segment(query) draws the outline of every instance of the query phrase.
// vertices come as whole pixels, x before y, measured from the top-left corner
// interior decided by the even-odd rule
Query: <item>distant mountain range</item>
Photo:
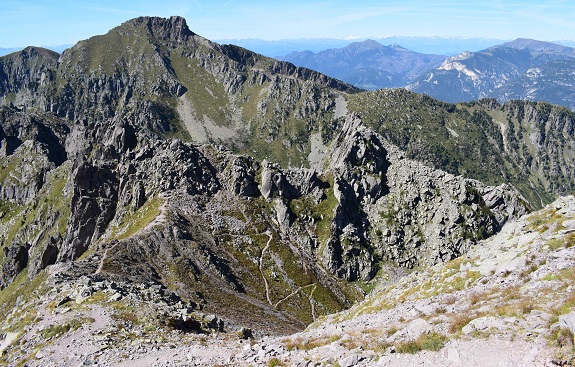
[[[282,58],[297,65],[316,70],[364,89],[373,90],[384,88],[402,87],[409,83],[426,71],[439,66],[448,57],[440,55],[422,54],[411,51],[396,44],[385,46],[373,40],[353,43],[343,48],[326,50],[316,53],[310,51],[296,52],[291,53]]]
[[[382,37],[352,37],[344,39],[326,38],[293,39],[273,40],[265,40],[256,38],[242,39],[219,39],[215,41],[221,44],[233,44],[242,47],[269,57],[280,58],[293,52],[309,50],[315,53],[329,49],[337,48],[341,48],[355,42],[362,42],[366,40],[371,39],[385,45],[398,44],[405,48],[421,53],[446,55],[451,56],[456,55],[464,51],[477,51],[481,50],[510,41],[510,39],[471,38],[453,37],[442,37],[436,36],[426,37],[404,36],[386,36]],[[552,42],[568,46],[575,47],[575,41],[571,40],[559,40]]]
[[[514,99],[542,101],[563,105],[575,110],[575,49],[551,43],[525,39],[517,39],[476,53],[466,52],[447,59],[438,67],[423,74],[406,87],[418,93],[423,93],[448,102],[458,102],[490,97],[503,101]]]
[[[397,45],[385,46],[373,40],[354,43],[339,49],[331,49],[315,53],[308,51],[291,53],[281,59],[316,70],[364,89],[373,90],[382,88],[401,87],[448,102],[466,102],[483,98],[495,98],[501,101],[516,99],[549,102],[575,109],[575,49],[552,43],[526,39],[518,39],[475,52],[464,52],[451,57],[413,52]]]
[[[371,37],[338,39],[332,38],[291,39],[277,40],[264,40],[255,38],[245,39],[220,39],[215,41],[221,44],[232,44],[237,45],[267,56],[277,58],[281,58],[293,52],[302,51],[311,51],[315,53],[329,49],[342,48],[356,42],[362,42],[370,39],[386,45],[399,44],[406,48],[416,52],[425,53],[447,55],[455,55],[465,50],[472,51],[481,50],[508,41],[508,40],[491,39],[483,38],[453,38],[433,36],[429,37],[387,36],[385,37]]]

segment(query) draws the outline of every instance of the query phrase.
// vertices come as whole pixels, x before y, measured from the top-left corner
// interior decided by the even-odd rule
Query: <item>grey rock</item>
[[[230,176],[228,186],[232,192],[238,195],[253,197],[259,196],[260,192],[256,178],[256,173],[258,168],[258,163],[251,157],[238,156],[231,163],[231,167],[229,168]],[[264,196],[269,199],[271,187],[268,187],[270,183],[266,183],[266,188],[264,189],[263,182],[262,183],[262,190],[263,190],[268,190]],[[266,178],[270,179],[267,175]]]
[[[424,319],[418,318],[409,323],[405,328],[398,331],[388,338],[389,341],[393,342],[397,340],[414,339],[418,337],[422,334],[430,332],[432,329],[432,325]]]
[[[456,347],[450,347],[448,348],[447,349],[447,359],[452,363],[456,365],[460,365],[462,364],[460,354]]]
[[[110,301],[115,302],[120,301],[123,297],[121,293],[114,293],[109,299]]]
[[[571,331],[571,333],[575,335],[575,312],[572,312],[567,314],[559,316],[559,325],[562,329],[563,328],[567,329]]]
[[[116,208],[118,179],[110,167],[102,166],[95,166],[83,162],[75,171],[72,179],[74,183],[74,192],[71,205],[71,213],[68,226],[71,230],[64,239],[61,249],[58,255],[58,261],[67,261],[76,259],[87,249],[93,238],[98,238],[112,219]]]
[[[357,365],[363,358],[359,355],[356,354],[345,358],[342,361],[341,359],[340,366],[343,367],[352,367]]]
[[[276,213],[276,219],[282,230],[286,231],[288,230],[292,220],[290,211],[286,204],[285,204],[281,198],[275,198],[273,201],[274,206],[273,207]]]
[[[475,331],[487,331],[493,328],[496,329],[501,330],[505,329],[509,321],[513,322],[515,320],[511,320],[507,321],[496,317],[489,316],[485,316],[472,320],[466,325],[462,329],[463,334],[469,334]]]
[[[5,260],[2,266],[2,271],[0,274],[0,286],[4,287],[11,283],[14,278],[28,265],[28,260],[29,258],[28,251],[30,247],[28,244],[19,245],[21,244],[13,244],[9,247],[5,247],[3,248]]]

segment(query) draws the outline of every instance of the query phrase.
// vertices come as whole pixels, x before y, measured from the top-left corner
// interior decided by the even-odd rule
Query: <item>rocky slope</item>
[[[356,88],[313,71],[270,59],[234,46],[215,44],[191,32],[182,18],[141,18],[131,20],[105,34],[82,41],[59,56],[34,47],[0,59],[0,139],[0,276],[2,320],[13,318],[7,331],[17,340],[35,318],[33,308],[23,306],[17,297],[22,285],[33,282],[29,290],[43,293],[47,284],[63,290],[46,302],[52,306],[91,297],[93,301],[130,302],[115,304],[120,309],[128,306],[132,321],[149,320],[141,332],[167,318],[169,328],[182,331],[204,331],[225,325],[244,334],[283,334],[299,331],[320,316],[347,308],[364,297],[371,280],[386,267],[401,269],[444,263],[467,252],[475,242],[497,233],[504,224],[575,185],[566,163],[574,153],[573,114],[543,104],[508,117],[507,124],[483,116],[502,115],[498,104],[449,105],[401,91],[396,94],[360,93]],[[480,161],[474,170],[457,170],[457,164],[466,167],[461,141],[471,150],[475,141],[481,158],[495,152],[496,170]],[[409,129],[462,136],[448,145],[438,139],[404,142]],[[519,168],[530,152],[532,177]],[[428,144],[438,144],[443,150],[417,156]],[[529,136],[512,145],[511,125],[516,135],[529,130]],[[159,303],[141,315],[135,311],[149,300]],[[433,110],[430,115],[412,113],[412,104]],[[476,141],[464,135],[467,128],[478,124]],[[391,125],[386,112],[404,111]],[[531,196],[525,199],[509,181]],[[488,184],[475,180],[484,176],[492,178]],[[449,165],[439,164],[449,156]]]
[[[569,196],[560,199],[542,210],[507,223],[499,234],[472,246],[468,254],[449,262],[401,274],[389,266],[383,270],[373,291],[364,301],[343,312],[319,318],[303,332],[287,336],[250,339],[249,331],[223,322],[213,315],[205,315],[198,304],[185,304],[164,287],[146,284],[127,286],[95,275],[67,280],[59,266],[50,267],[42,278],[29,284],[20,296],[1,300],[15,303],[3,324],[1,346],[3,363],[36,366],[74,366],[79,364],[109,366],[211,366],[215,365],[244,366],[296,366],[317,365],[364,366],[479,366],[514,365],[544,366],[569,364],[573,362],[574,302],[572,293],[575,279],[575,197]]]
[[[543,103],[512,101],[502,104],[492,99],[456,105],[443,103],[424,95],[419,95],[402,90],[384,90],[371,93],[356,94],[349,97],[348,110],[359,113],[366,124],[406,152],[407,156],[452,173],[464,175],[491,184],[512,183],[527,199],[532,206],[540,207],[553,200],[553,194],[566,195],[572,192],[575,176],[570,167],[575,155],[574,132],[575,114],[568,109]]]
[[[573,296],[575,260],[575,197],[569,196],[560,199],[542,210],[505,225],[499,234],[477,244],[465,255],[448,263],[418,270],[398,280],[387,274],[382,277],[383,282],[364,301],[344,312],[323,318],[302,332],[285,338],[262,341],[254,350],[263,349],[268,359],[276,353],[277,358],[287,365],[303,365],[307,360],[320,365],[371,366],[415,366],[424,364],[430,366],[484,366],[507,365],[533,366],[570,365],[573,361],[573,338],[574,328]],[[255,355],[249,351],[240,356]],[[255,357],[261,363],[267,359]]]

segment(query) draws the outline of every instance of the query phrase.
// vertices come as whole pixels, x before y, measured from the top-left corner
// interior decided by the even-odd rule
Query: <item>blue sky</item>
[[[142,0],[138,1],[116,0],[90,1],[46,0],[2,0],[2,11],[0,17],[0,47],[41,46],[68,44],[98,34],[102,34],[126,20],[143,15],[167,16],[180,15],[185,17],[191,30],[210,39],[255,38],[270,40],[294,38],[324,38],[373,37],[394,35],[409,36],[483,37],[497,39],[532,38],[542,40],[566,40],[575,38],[575,1],[553,0],[548,1],[504,0],[465,1],[445,0],[432,2],[423,0],[392,0],[388,1],[364,0],[309,1],[301,0],[284,1],[234,0]]]

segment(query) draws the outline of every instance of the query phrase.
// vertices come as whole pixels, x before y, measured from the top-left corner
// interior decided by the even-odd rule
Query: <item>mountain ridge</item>
[[[51,298],[53,304],[110,302],[129,309],[132,325],[166,317],[164,328],[178,332],[221,332],[224,324],[242,336],[289,333],[300,330],[320,316],[347,308],[363,297],[381,273],[400,274],[410,268],[444,263],[467,252],[475,243],[498,232],[504,225],[574,187],[575,181],[567,163],[573,156],[575,115],[566,109],[541,103],[512,102],[502,105],[493,100],[454,105],[402,90],[367,92],[309,69],[267,58],[236,46],[216,44],[193,33],[180,16],[166,19],[145,17],[123,23],[106,34],[82,41],[60,55],[30,50],[0,58],[0,280],[3,316],[31,325],[15,308],[17,292],[27,281],[61,283],[69,300]],[[152,301],[154,311],[142,316],[129,301]],[[11,323],[4,332],[22,335],[17,323]],[[472,158],[462,159],[471,150]]]

